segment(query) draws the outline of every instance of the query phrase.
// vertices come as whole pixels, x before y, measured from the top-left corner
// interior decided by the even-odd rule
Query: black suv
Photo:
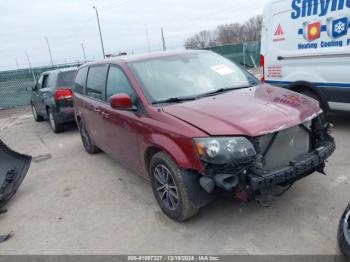
[[[42,121],[45,119],[49,119],[50,125],[53,132],[58,133],[62,132],[64,128],[64,124],[68,122],[75,122],[73,104],[73,95],[71,89],[74,83],[75,75],[78,68],[70,68],[58,69],[42,73],[37,81],[36,85],[32,88],[31,105],[34,119],[38,122]]]

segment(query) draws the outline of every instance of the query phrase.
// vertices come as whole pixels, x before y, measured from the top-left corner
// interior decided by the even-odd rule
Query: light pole
[[[84,61],[86,64],[87,61],[85,51],[84,45],[82,42],[81,45],[84,57]]]
[[[32,68],[32,66],[28,55],[27,51],[25,51],[25,55],[26,55],[28,62],[30,72],[31,71],[34,83],[35,84],[36,84],[36,80],[34,72]]]
[[[105,57],[105,53],[103,41],[101,29],[99,18],[98,11],[96,7],[94,6],[93,5],[94,10],[95,8],[96,14],[98,25],[99,31],[101,44],[103,56],[104,59]]]
[[[45,38],[47,45],[50,57],[52,67],[54,67],[52,55],[50,46],[49,41],[47,37],[45,37]]]
[[[161,34],[163,49],[163,51],[166,51],[166,46],[164,34],[163,28],[161,28]]]

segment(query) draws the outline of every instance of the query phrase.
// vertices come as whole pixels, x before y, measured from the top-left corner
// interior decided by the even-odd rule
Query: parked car
[[[338,230],[338,241],[339,247],[342,253],[346,256],[350,257],[350,204],[349,204],[343,214],[340,220]]]
[[[322,111],[319,107],[317,101],[291,91],[267,85],[260,85],[258,80],[237,65],[217,54],[207,51],[179,51],[137,56],[127,56],[89,63],[79,68],[75,81],[74,98],[75,115],[80,131],[83,144],[87,152],[91,154],[97,153],[101,149],[122,163],[132,168],[150,179],[154,195],[164,213],[174,220],[183,221],[198,213],[199,209],[207,205],[222,191],[228,192],[244,201],[253,200],[278,185],[287,186],[299,179],[318,171],[323,172],[325,160],[331,155],[335,148],[334,140],[329,134],[328,125],[322,123],[318,116]]]
[[[309,96],[319,101],[321,106],[325,112],[331,109],[350,111],[350,77],[349,73],[350,57],[350,1],[330,1],[316,0],[312,1],[290,0],[271,0],[265,7],[262,33],[261,64],[263,75],[263,80],[267,83],[286,88]]]
[[[41,74],[32,90],[31,103],[32,111],[35,121],[39,122],[48,119],[52,130],[56,133],[61,133],[64,129],[64,123],[75,122],[74,113],[72,95],[71,89],[73,85],[77,68],[69,68],[59,69],[45,72]]]

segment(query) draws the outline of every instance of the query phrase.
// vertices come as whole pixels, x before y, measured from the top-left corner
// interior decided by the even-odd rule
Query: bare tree
[[[263,18],[260,14],[259,16],[253,17],[248,20],[244,25],[243,27],[245,42],[256,41],[260,41],[261,37],[261,33],[263,22]]]
[[[204,30],[187,39],[185,42],[185,48],[188,49],[203,49],[209,47],[212,42],[212,36],[211,38],[212,33],[208,30]]]
[[[242,27],[239,23],[235,23],[233,24],[229,24],[217,26],[216,33],[217,39],[216,37],[217,42],[219,45],[236,44],[241,42],[242,40]]]
[[[184,47],[187,49],[198,49],[198,46],[195,38],[193,37],[195,36],[192,36],[185,40]]]
[[[206,30],[198,33],[189,38],[185,41],[184,45],[186,49],[201,49],[221,45],[237,44],[245,42],[254,41],[260,41],[263,19],[261,15],[251,18],[242,25],[238,23],[219,25],[216,29],[212,31]]]

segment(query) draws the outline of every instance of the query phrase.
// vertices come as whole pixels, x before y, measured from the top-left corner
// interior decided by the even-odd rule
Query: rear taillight
[[[264,55],[260,55],[260,69],[261,77],[260,79],[263,84],[265,81],[265,76],[264,72],[265,62]]]
[[[73,94],[71,90],[69,89],[57,89],[55,92],[54,97],[56,101],[58,101],[64,99],[69,99],[73,97]]]

